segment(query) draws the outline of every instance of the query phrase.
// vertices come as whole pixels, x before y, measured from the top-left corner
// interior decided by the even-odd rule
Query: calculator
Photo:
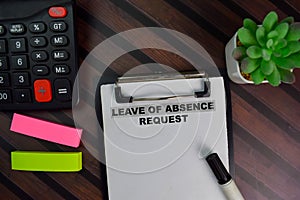
[[[0,111],[11,110],[11,111],[26,110],[41,110],[70,108],[72,105],[72,92],[74,83],[78,69],[75,22],[74,17],[75,2],[71,0],[2,0],[0,2]]]

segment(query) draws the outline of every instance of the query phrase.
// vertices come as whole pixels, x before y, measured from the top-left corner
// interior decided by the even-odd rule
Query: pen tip
[[[210,167],[217,179],[219,184],[224,184],[230,181],[232,178],[223,164],[217,153],[212,153],[206,157],[206,161],[207,161]]]

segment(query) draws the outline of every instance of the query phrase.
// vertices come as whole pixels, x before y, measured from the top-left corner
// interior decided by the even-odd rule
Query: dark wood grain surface
[[[262,200],[266,199],[281,200],[295,200],[300,199],[300,79],[300,70],[294,70],[298,81],[292,85],[281,85],[276,88],[266,84],[258,86],[230,84],[228,100],[231,104],[232,112],[232,127],[234,150],[234,173],[237,184],[247,200]],[[236,31],[242,24],[243,18],[249,17],[258,22],[271,10],[277,11],[281,19],[289,15],[295,16],[296,21],[300,21],[300,0],[284,0],[229,0],[225,1],[209,0],[154,0],[150,1],[142,0],[77,0],[77,24],[80,62],[84,59],[92,49],[107,38],[126,30],[142,27],[162,27],[172,29],[183,33],[194,39],[206,49],[227,80],[224,49],[226,44]],[[95,159],[82,144],[79,149],[70,148],[31,138],[10,132],[9,129],[13,112],[0,112],[0,199],[107,199],[106,179],[103,165]],[[77,173],[56,173],[12,171],[10,164],[10,152],[16,150],[63,151],[83,151],[83,169]],[[161,63],[171,66],[180,71],[193,69],[191,65],[178,56],[161,50],[143,49],[122,56],[111,65],[112,73],[121,75],[133,67],[141,64],[153,62]],[[71,109],[60,111],[43,111],[27,112],[23,114],[67,125],[74,126]]]

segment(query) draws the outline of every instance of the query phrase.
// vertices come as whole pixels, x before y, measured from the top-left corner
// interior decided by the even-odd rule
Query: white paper
[[[213,174],[204,158],[199,159],[199,153],[203,156],[210,152],[217,152],[225,165],[229,169],[227,132],[226,125],[226,109],[224,85],[222,77],[210,78],[210,96],[201,98],[189,97],[171,99],[167,100],[126,103],[117,103],[114,94],[115,84],[104,85],[101,87],[102,107],[104,127],[106,160],[109,196],[110,200],[193,200],[205,199],[212,200],[221,200],[225,198]],[[124,96],[147,97],[182,95],[193,94],[193,91],[202,90],[201,79],[176,80],[130,83],[120,85]],[[181,105],[183,109],[198,102],[203,103],[203,109],[178,112],[166,112],[166,106]],[[212,102],[214,109],[208,110],[206,102]],[[168,117],[168,123],[162,123],[161,117]],[[143,124],[145,118],[152,118],[148,122],[153,124]],[[141,108],[139,114],[131,114],[137,111],[137,107]],[[153,107],[152,113],[148,111],[149,107]]]

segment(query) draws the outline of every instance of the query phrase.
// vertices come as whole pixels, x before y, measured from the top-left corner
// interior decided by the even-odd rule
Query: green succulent
[[[244,19],[243,23],[243,27],[238,30],[238,38],[242,45],[239,46],[234,49],[232,54],[235,59],[240,62],[241,71],[250,75],[251,78],[255,84],[259,84],[266,79],[272,86],[278,86],[281,82],[292,83],[295,81],[295,77],[293,73],[293,68],[299,68],[300,64],[300,23],[295,23],[293,17],[288,17],[279,22],[278,20],[278,16],[273,10],[265,16],[262,25],[258,26],[254,21],[248,18]]]

